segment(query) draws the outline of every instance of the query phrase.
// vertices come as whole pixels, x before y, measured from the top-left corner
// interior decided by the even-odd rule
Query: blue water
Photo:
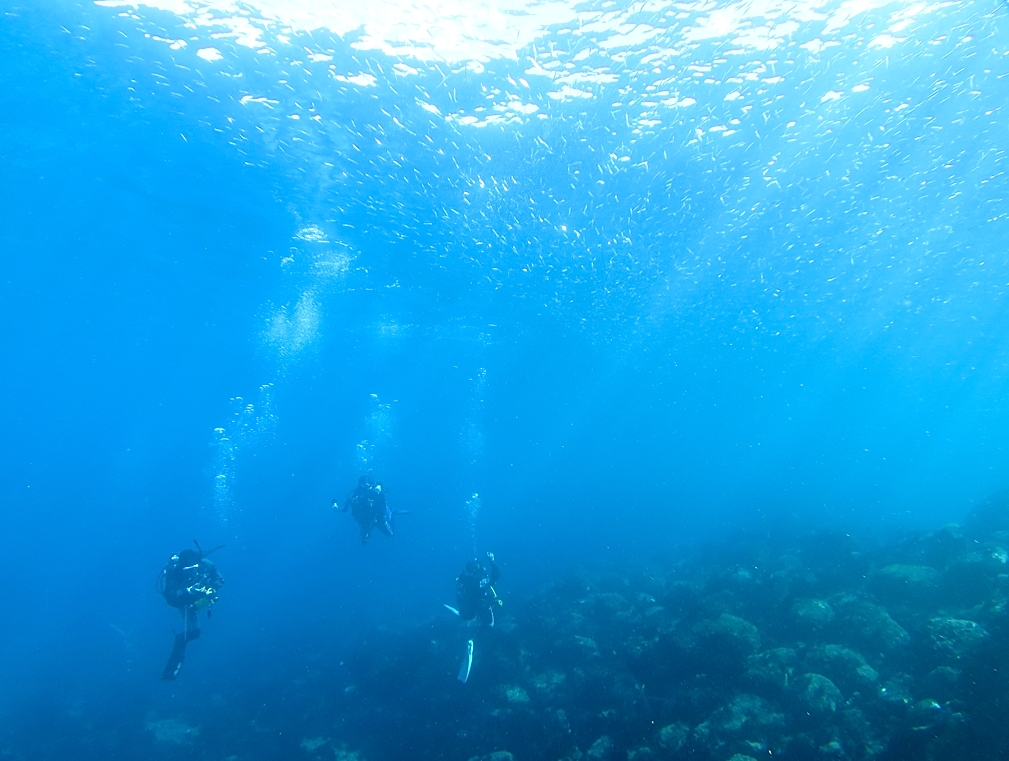
[[[0,354],[0,518],[5,544],[0,563],[8,621],[0,649],[0,753],[51,732],[78,739],[38,744],[36,757],[136,757],[149,724],[215,694],[242,726],[263,697],[366,649],[370,632],[422,624],[453,599],[455,577],[468,557],[493,549],[502,565],[501,592],[520,599],[579,565],[677,557],[730,536],[777,526],[825,527],[869,536],[959,522],[976,502],[1009,485],[1008,204],[1005,123],[1009,91],[1009,14],[1001,2],[786,5],[623,3],[553,4],[531,32],[519,10],[469,29],[451,45],[414,27],[411,48],[375,18],[345,29],[269,3],[237,10],[193,0],[188,10],[56,0],[3,3],[0,25]],[[179,618],[152,590],[164,562],[193,541],[228,545],[214,556],[227,584],[177,683],[157,680]],[[350,516],[331,511],[365,471],[379,476],[400,516],[394,539],[376,535],[362,549]],[[259,36],[234,36],[238,17]]]

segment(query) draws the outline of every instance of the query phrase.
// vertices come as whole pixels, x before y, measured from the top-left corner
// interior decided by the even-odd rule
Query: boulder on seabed
[[[844,704],[844,698],[841,692],[833,682],[825,676],[815,673],[806,673],[801,680],[803,702],[813,713],[833,713]]]
[[[989,636],[986,630],[979,624],[971,620],[943,617],[937,617],[930,620],[928,627],[934,644],[937,650],[952,654],[959,659],[969,654]]]
[[[751,623],[741,618],[724,612],[717,619],[702,621],[695,625],[693,630],[696,635],[710,647],[726,650],[743,657],[750,655],[760,650],[760,635],[758,629]]]
[[[793,648],[779,647],[751,655],[746,660],[746,674],[751,680],[784,690],[792,683],[799,656]]]
[[[674,752],[678,751],[685,745],[691,729],[686,724],[680,723],[674,723],[664,726],[659,733],[659,744],[665,749]]]
[[[793,611],[800,622],[814,628],[821,628],[834,619],[834,609],[826,601],[819,599],[805,598],[797,601],[793,607]]]
[[[712,755],[731,751],[733,747],[750,749],[761,748],[777,753],[782,749],[778,746],[785,723],[783,714],[775,711],[772,705],[759,696],[743,693],[736,696],[730,703],[719,708],[705,721],[694,730],[695,739]]]

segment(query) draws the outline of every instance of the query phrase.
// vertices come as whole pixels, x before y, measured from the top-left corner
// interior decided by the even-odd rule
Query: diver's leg
[[[458,680],[465,684],[469,678],[472,666],[474,646],[474,641],[470,638],[466,644],[464,656],[458,675]]]
[[[184,660],[187,641],[185,633],[175,634],[173,648],[169,658],[164,668],[162,675],[162,679],[168,681],[175,681]]]
[[[199,637],[201,633],[198,623],[197,612],[194,606],[189,606],[184,610],[183,614],[185,618],[185,636],[187,642],[195,639]]]
[[[493,607],[489,605],[485,607],[480,608],[478,616],[481,623],[489,627],[494,627],[494,614]]]
[[[370,533],[370,529],[367,521],[363,519],[360,515],[355,515],[354,519],[358,527],[360,533],[362,545],[366,544]]]

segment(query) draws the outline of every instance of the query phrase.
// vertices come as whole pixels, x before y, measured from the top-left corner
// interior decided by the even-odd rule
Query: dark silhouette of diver
[[[183,663],[187,643],[201,635],[197,615],[200,610],[205,610],[209,619],[213,604],[217,601],[220,587],[224,582],[216,567],[207,557],[223,545],[204,552],[195,539],[196,550],[188,549],[173,555],[158,577],[156,587],[159,593],[163,595],[168,605],[177,608],[182,615],[184,623],[183,632],[176,634],[172,651],[162,674],[162,679],[172,681],[177,677]]]
[[[495,622],[495,607],[502,604],[493,586],[501,576],[493,553],[489,552],[485,553],[490,567],[489,571],[478,559],[470,560],[456,580],[456,609],[446,604],[446,608],[466,621],[477,619],[484,626],[493,627]],[[466,684],[472,667],[474,648],[474,639],[469,639],[466,643],[464,658],[458,674],[458,680]]]
[[[493,587],[500,577],[500,572],[493,553],[488,552],[486,556],[490,566],[489,571],[478,559],[470,560],[456,580],[456,593],[457,609],[452,609],[464,620],[478,619],[484,625],[493,627],[495,622],[494,607],[501,604]]]
[[[406,511],[392,511],[388,507],[382,485],[378,483],[368,474],[360,477],[358,486],[349,494],[340,512],[349,511],[360,529],[362,546],[367,543],[373,529],[377,526],[382,533],[389,537],[394,536],[393,519],[395,515],[404,514]],[[334,508],[338,508],[337,501],[333,501]]]

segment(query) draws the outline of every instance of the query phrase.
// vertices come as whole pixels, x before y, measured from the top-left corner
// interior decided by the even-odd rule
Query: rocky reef
[[[781,543],[781,538],[741,539],[693,558],[628,568],[595,568],[572,573],[526,601],[509,601],[508,614],[493,631],[472,630],[478,646],[471,683],[451,685],[463,634],[439,621],[382,646],[385,658],[362,652],[353,664],[356,695],[347,705],[357,728],[391,720],[399,735],[355,739],[369,747],[368,758],[408,752],[412,758],[509,759],[696,759],[726,761],[767,758],[806,759],[1009,758],[1006,700],[1009,690],[1006,636],[1009,631],[1009,530],[974,520],[884,544],[860,542],[847,534],[821,534]],[[391,701],[389,683],[399,685]]]

